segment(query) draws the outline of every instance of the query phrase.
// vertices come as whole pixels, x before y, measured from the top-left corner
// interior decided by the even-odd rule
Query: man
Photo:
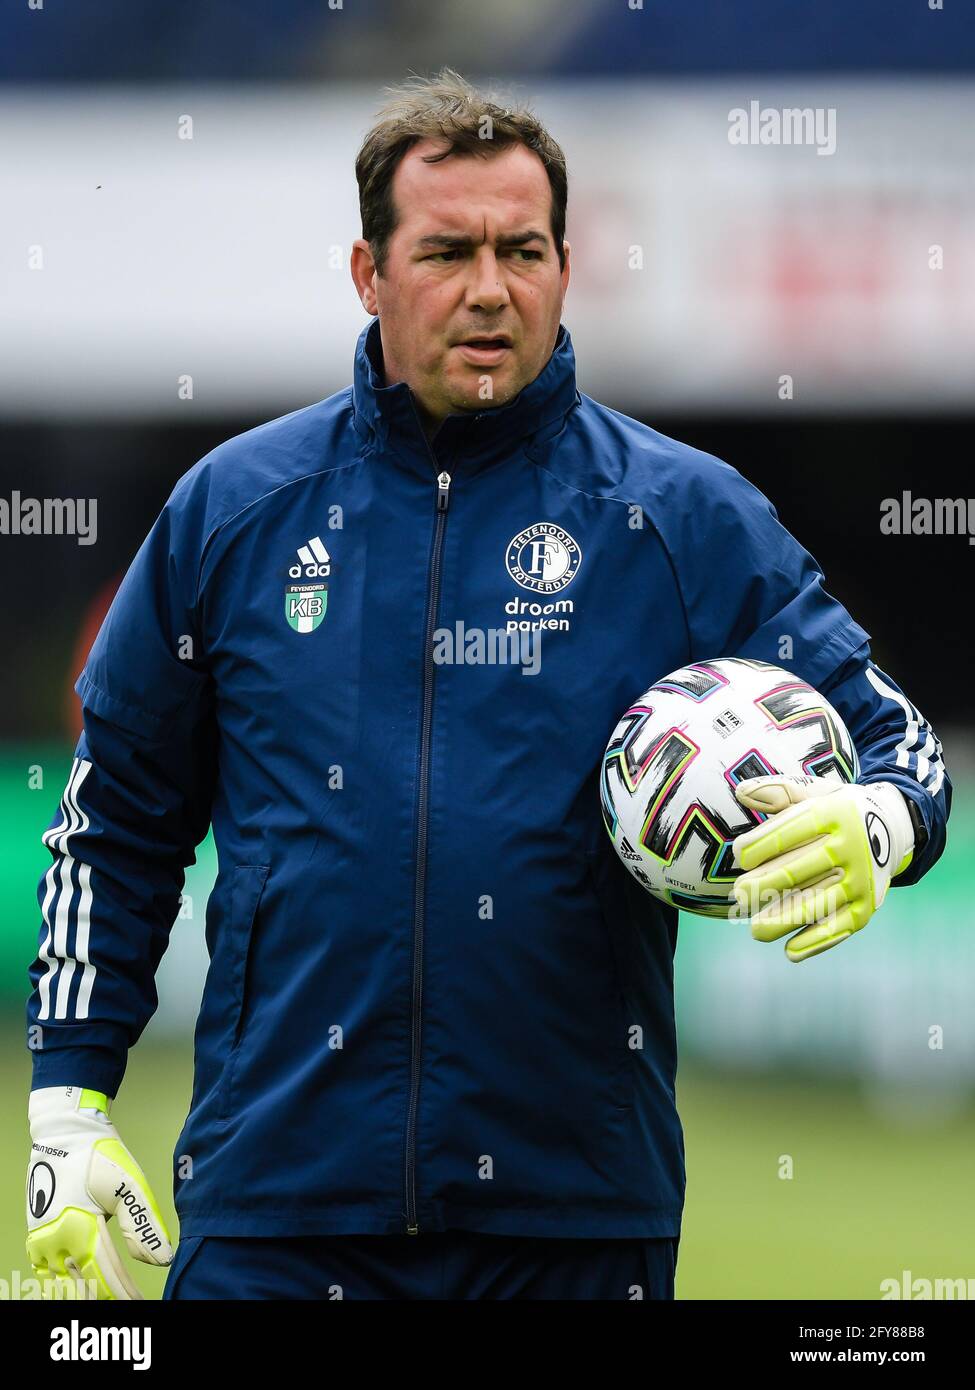
[[[950,794],[937,739],[896,685],[870,662],[867,635],[823,588],[821,574],[760,494],[729,467],[579,394],[562,308],[569,277],[564,156],[531,113],[500,110],[449,71],[396,92],[357,157],[363,232],[350,266],[369,324],[357,341],[353,387],[223,444],[182,478],[134,561],[77,682],[86,721],[61,809],[44,838],[55,859],[40,889],[44,920],[28,1012],[34,1056],[29,1248],[36,1268],[86,1272],[109,1298],[135,1293],[104,1229],[114,1211],[132,1254],[165,1265],[173,1249],[144,1178],[107,1119],[127,1058],[157,1004],[152,977],[168,941],[186,866],[212,820],[221,869],[206,914],[211,961],[197,1027],[193,1102],[174,1157],[181,1239],[166,1298],[671,1298],[684,1192],[683,1141],[673,1099],[676,1063],[672,980],[677,914],[648,897],[616,858],[600,823],[598,764],[617,717],[656,678],[693,660],[739,655],[785,664],[826,694],[848,722],[861,757],[861,782],[753,822],[743,885],[780,894],[755,930],[802,960],[859,930],[895,882],[914,883],[942,852]],[[789,896],[823,854],[841,871],[831,918]],[[776,813],[803,789],[772,778],[749,790],[754,805]],[[893,845],[885,865],[871,855],[865,817],[880,817]]]

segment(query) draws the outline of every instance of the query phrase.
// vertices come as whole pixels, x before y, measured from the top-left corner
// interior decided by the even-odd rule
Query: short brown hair
[[[358,185],[363,238],[368,240],[378,274],[383,275],[390,240],[398,222],[391,188],[396,168],[411,146],[426,138],[450,140],[449,149],[424,156],[424,162],[436,162],[454,153],[486,157],[520,142],[539,156],[546,170],[552,192],[550,224],[560,267],[564,269],[564,249],[568,180],[564,153],[527,106],[500,107],[489,94],[478,90],[447,66],[431,78],[413,77],[396,86],[385,89],[389,97],[359,150],[355,167]]]

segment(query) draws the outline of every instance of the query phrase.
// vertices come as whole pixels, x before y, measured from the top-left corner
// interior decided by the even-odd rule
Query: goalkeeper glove
[[[738,915],[751,918],[752,937],[768,943],[802,927],[785,945],[786,956],[795,963],[829,949],[864,927],[883,902],[891,880],[909,867],[915,846],[914,828],[904,795],[891,783],[837,785],[815,777],[762,776],[743,780],[735,789],[741,805],[770,817],[734,841],[734,862],[744,870],[734,889]]]
[[[149,1265],[166,1266],[172,1261],[173,1251],[159,1208],[140,1168],[122,1142],[108,1114],[111,1103],[104,1094],[80,1087],[55,1086],[32,1090],[28,1101],[32,1150],[27,1183],[27,1253],[37,1277],[42,1281],[54,1279],[63,1292],[70,1283],[80,1298],[92,1287],[98,1299],[140,1300],[142,1296],[129,1277],[107,1228],[107,1218],[115,1214],[130,1254]]]

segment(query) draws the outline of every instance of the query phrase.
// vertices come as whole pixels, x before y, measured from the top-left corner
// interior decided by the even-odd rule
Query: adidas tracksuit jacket
[[[195,1036],[195,1086],[175,1155],[192,1157],[192,1179],[175,1175],[176,1204],[183,1236],[425,1232],[453,1227],[508,1235],[638,1237],[678,1235],[684,1190],[683,1140],[674,1102],[676,1051],[672,982],[677,914],[648,897],[617,860],[601,822],[597,767],[618,715],[658,677],[692,660],[741,654],[783,665],[781,638],[792,638],[792,668],[836,705],[858,744],[862,780],[892,780],[918,805],[928,841],[901,882],[915,882],[942,852],[951,793],[936,736],[890,677],[870,667],[868,635],[824,589],[815,561],[782,527],[768,502],[732,468],[579,394],[565,327],[543,372],[507,407],[448,418],[428,448],[407,385],[383,387],[377,319],[358,338],[352,388],[223,443],[181,479],[129,570],[77,682],[86,722],[60,808],[44,839],[54,859],[38,890],[43,914],[27,1022],[41,1027],[33,1085],[79,1084],[116,1094],[127,1058],[156,1007],[154,976],[176,914],[185,867],[212,820],[220,868],[205,920],[210,964]],[[541,665],[455,659],[512,623],[539,647]]]

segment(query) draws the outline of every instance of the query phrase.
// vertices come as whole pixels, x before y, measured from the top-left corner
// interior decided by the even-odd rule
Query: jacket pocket
[[[228,982],[231,1000],[232,1030],[228,1039],[229,1052],[226,1058],[221,1086],[220,1115],[223,1120],[229,1120],[234,1110],[233,1085],[236,1066],[246,1029],[252,982],[249,977],[259,904],[269,872],[269,866],[235,866],[232,877],[229,922],[230,950],[230,974]]]
[[[586,857],[589,886],[597,902],[598,918],[603,931],[608,960],[613,982],[615,1009],[615,1022],[613,1055],[615,1059],[613,1092],[615,1109],[628,1110],[632,1107],[634,1098],[634,1072],[635,1060],[629,1045],[630,1029],[634,1021],[633,1013],[628,1004],[615,933],[625,925],[625,898],[613,892],[614,886],[606,863],[599,850],[587,850]]]
[[[208,1238],[202,1235],[183,1237],[179,1239],[175,1256],[171,1265],[162,1296],[162,1301],[173,1301],[179,1298],[177,1287],[182,1279],[190,1263]]]

